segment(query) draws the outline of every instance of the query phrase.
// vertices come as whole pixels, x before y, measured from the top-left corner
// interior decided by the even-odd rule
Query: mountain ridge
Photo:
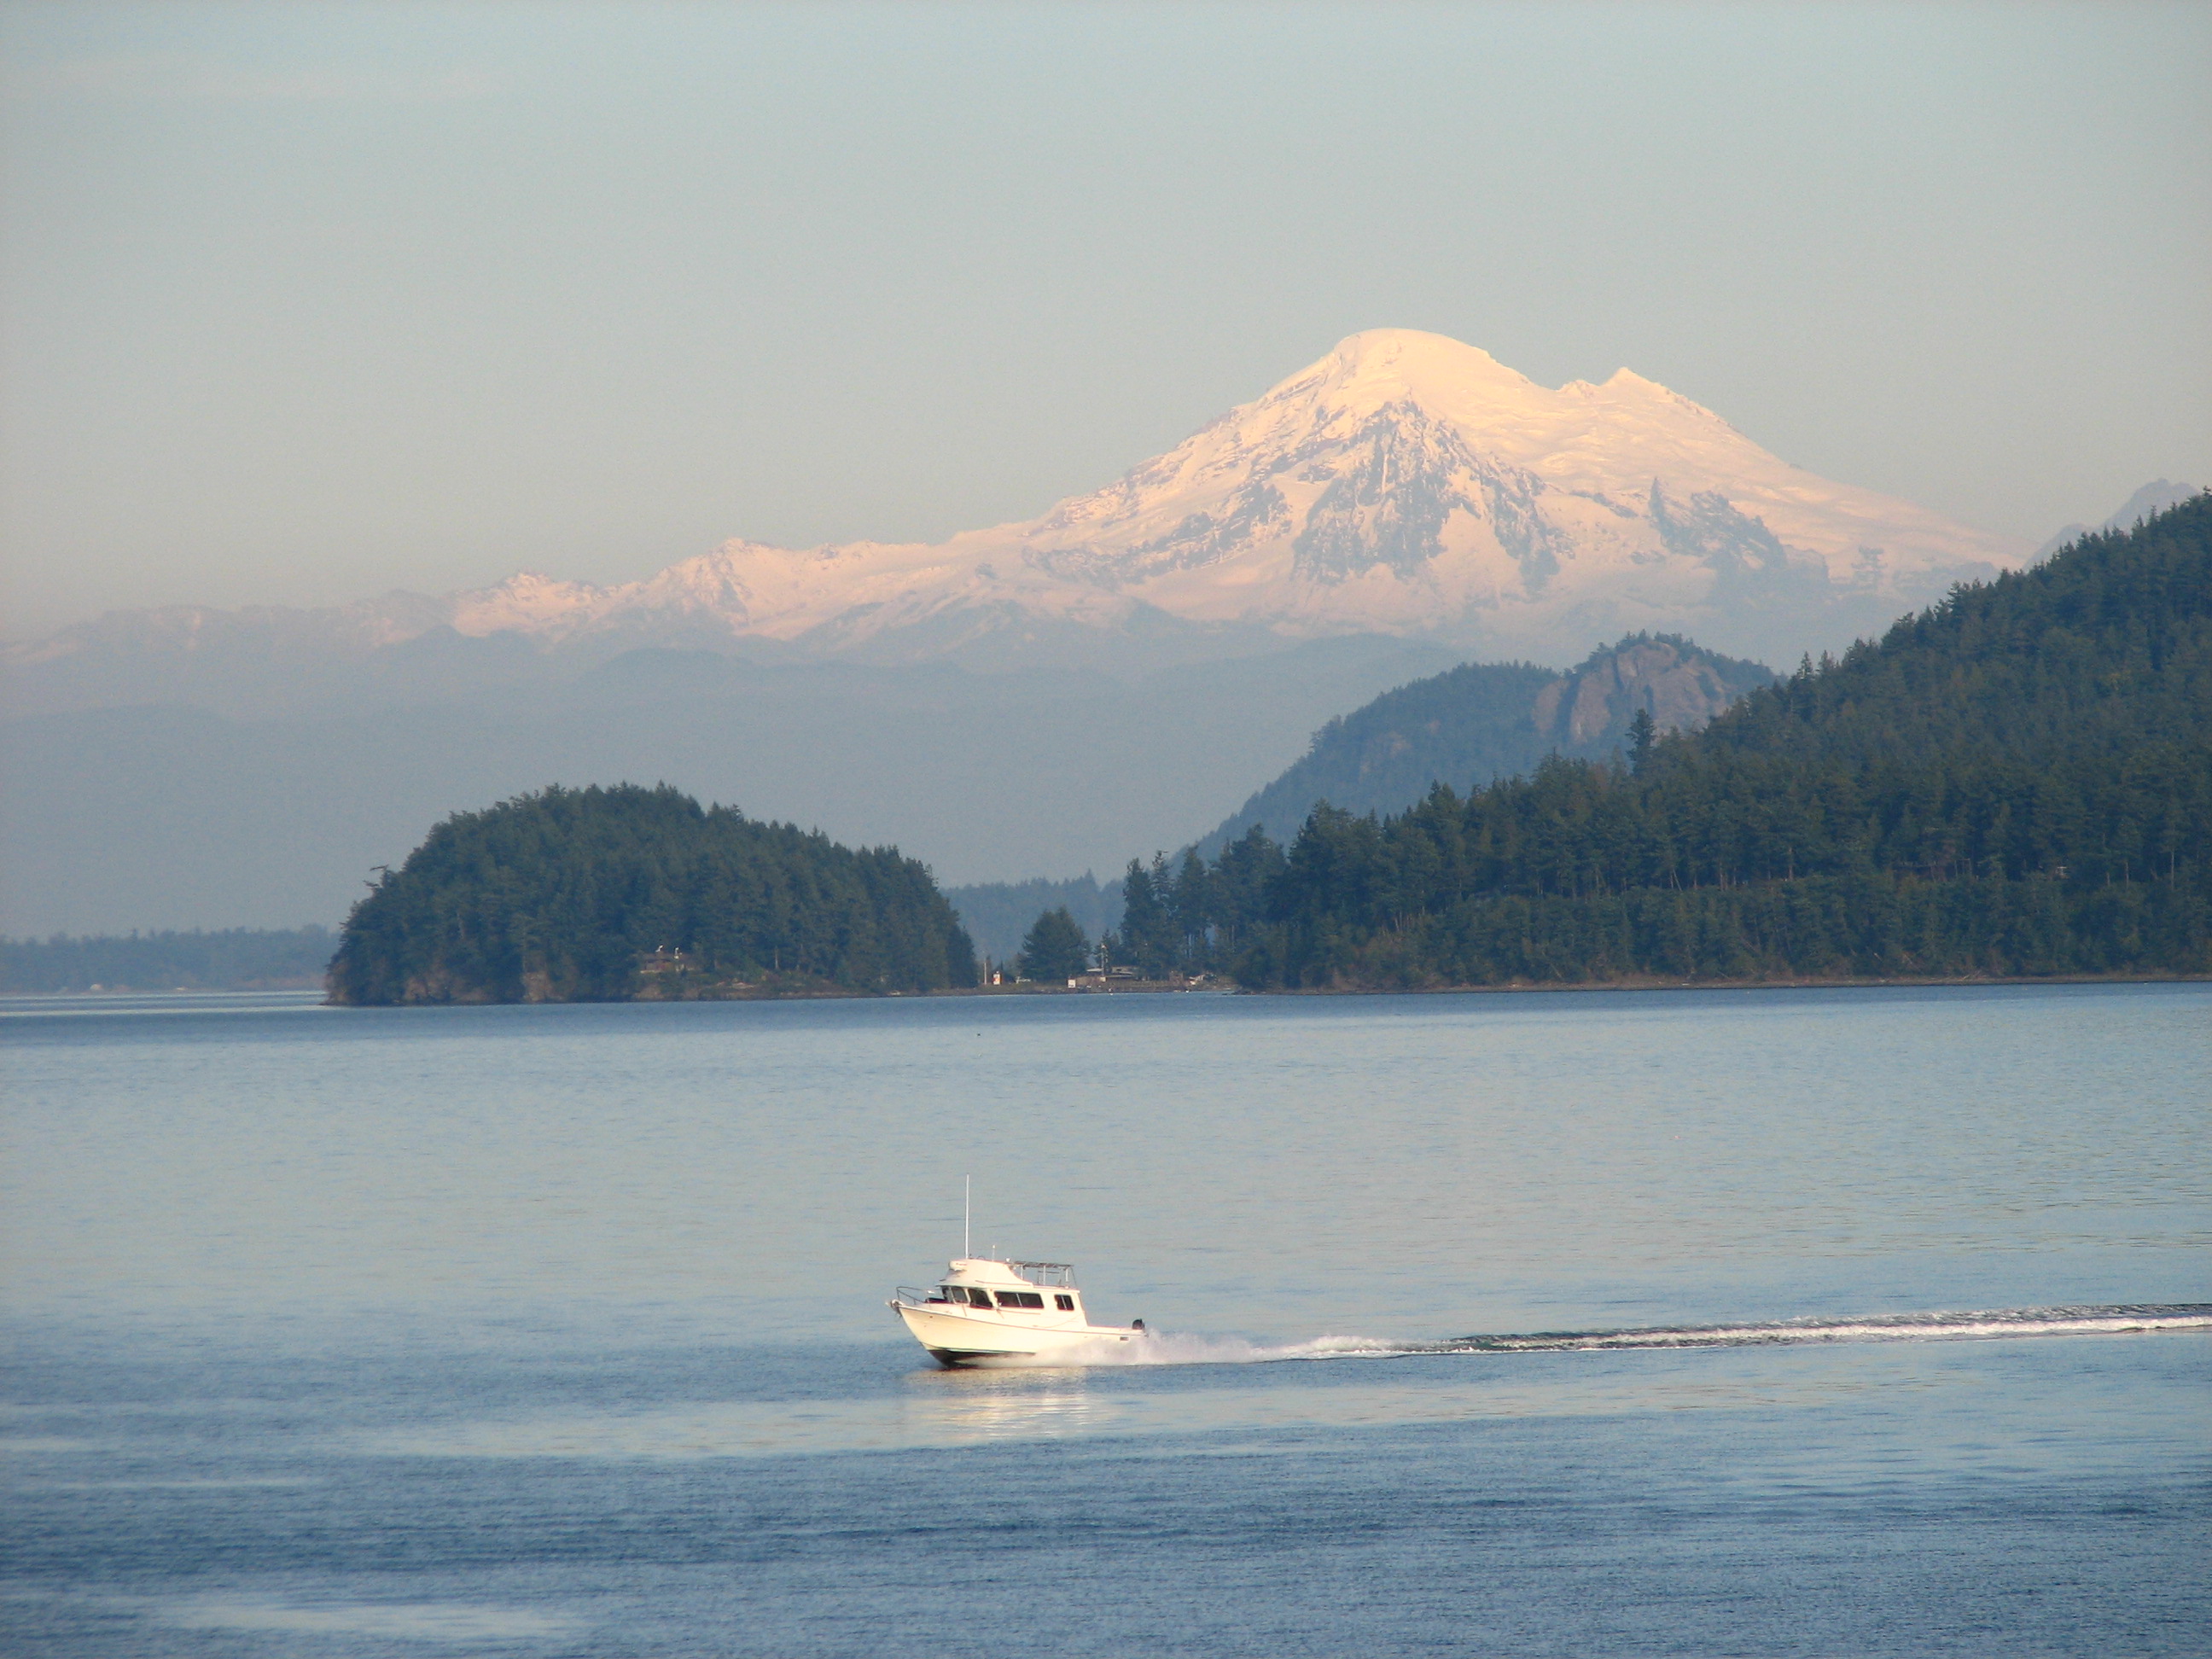
[[[738,538],[635,581],[599,586],[527,569],[491,586],[432,596],[398,591],[325,609],[173,607],[110,614],[5,652],[14,679],[105,677],[116,659],[328,653],[358,659],[445,628],[465,638],[517,637],[540,649],[605,653],[643,643],[882,660],[1053,661],[1062,636],[1177,641],[1185,655],[1342,634],[1430,638],[1488,657],[1575,661],[1597,640],[1643,629],[1688,633],[1729,653],[1782,660],[1845,642],[1966,580],[2024,563],[2030,550],[1870,491],[1829,482],[1776,459],[1714,412],[1624,368],[1605,380],[1546,388],[1469,344],[1416,330],[1367,331],[1100,489],[1064,499],[1035,518],[961,532],[939,543],[861,541],[793,550]]]

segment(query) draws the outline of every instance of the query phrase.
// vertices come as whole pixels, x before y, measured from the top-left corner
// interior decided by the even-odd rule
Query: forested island
[[[1322,805],[1285,850],[1256,827],[1216,858],[1129,866],[1122,926],[1105,948],[1149,977],[1212,967],[1255,989],[2212,973],[2212,496],[2199,496],[2128,532],[2087,537],[2036,568],[1954,590],[1948,600],[1749,696],[1699,732],[1662,737],[1641,718],[1617,760],[1546,759],[1531,772],[1459,795],[1443,785],[1402,815],[1359,817]]]
[[[924,866],[889,848],[851,849],[791,825],[757,822],[726,806],[706,808],[669,786],[552,788],[441,822],[397,872],[387,872],[348,917],[329,975],[330,1000],[349,1005],[587,1000],[927,992],[974,986],[979,975],[972,943]]]

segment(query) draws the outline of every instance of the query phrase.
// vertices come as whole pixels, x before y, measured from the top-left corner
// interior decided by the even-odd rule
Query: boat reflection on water
[[[972,1445],[998,1441],[1049,1439],[1096,1433],[1117,1428],[1130,1413],[1128,1400],[1091,1389],[1083,1370],[1059,1367],[1025,1373],[1015,1370],[963,1369],[948,1372],[916,1371],[898,1408],[899,1426],[910,1443],[918,1445]]]

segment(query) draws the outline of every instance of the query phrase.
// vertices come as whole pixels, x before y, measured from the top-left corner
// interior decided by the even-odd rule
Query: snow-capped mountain
[[[1965,574],[2018,563],[2025,552],[1902,502],[1828,483],[1777,460],[1709,411],[1624,368],[1606,382],[1546,389],[1468,345],[1433,334],[1381,330],[1351,337],[1327,357],[1103,490],[1062,504],[1035,523],[988,532],[1037,570],[1086,582],[1191,619],[1261,621],[1285,633],[1474,631],[1495,642],[1589,633],[1594,611],[1627,625],[1700,626],[1747,607],[1813,611],[1836,599],[1875,598],[1894,611]]]
[[[1784,662],[1882,625],[1953,584],[2023,562],[2029,550],[1899,501],[1824,480],[1772,457],[1707,410],[1623,368],[1605,382],[1545,388],[1469,345],[1431,333],[1381,329],[1350,337],[1325,357],[1101,490],[1064,501],[1037,519],[964,533],[937,544],[860,543],[797,550],[738,539],[637,582],[602,587],[526,572],[494,586],[432,599],[403,592],[320,612],[175,609],[117,615],[9,653],[18,671],[92,651],[206,653],[242,635],[290,637],[302,653],[375,651],[437,630],[547,643],[769,645],[810,656],[862,656],[883,662],[977,654],[991,643],[1160,631],[1294,639],[1367,633],[1425,638],[1486,653],[1574,660],[1600,639],[1644,628],[1684,631],[1717,648]]]
[[[940,544],[857,544],[796,551],[739,540],[634,585],[597,590],[529,575],[455,600],[454,626],[468,634],[507,628],[565,635],[649,617],[836,648],[964,619],[940,640],[1028,617],[1114,627],[1145,606],[1191,623],[1255,623],[1290,637],[1354,633],[1452,635],[1498,647],[1586,649],[1594,631],[1656,626],[1729,633],[1757,617],[1797,618],[1811,644],[1826,610],[1873,605],[1883,618],[1940,593],[1953,581],[2021,563],[2027,550],[1899,501],[1827,482],[1776,459],[1708,410],[1623,368],[1602,385],[1539,386],[1474,347],[1434,334],[1386,329],[1352,336],[1323,359],[1102,489],[1061,502],[1036,520],[965,533]]]

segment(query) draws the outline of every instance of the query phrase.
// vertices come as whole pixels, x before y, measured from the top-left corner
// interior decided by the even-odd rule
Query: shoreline
[[[1072,986],[1029,984],[953,988],[926,992],[880,992],[814,989],[672,998],[648,996],[620,999],[630,1003],[781,1001],[1185,994],[1251,997],[1412,997],[1468,994],[1969,988],[2049,985],[2212,983],[2212,973],[2118,973],[2105,975],[1907,975],[1709,980],[1644,977],[1596,981],[1529,981],[1401,987],[1354,985],[1254,988],[1219,981],[1200,984],[1146,981]],[[312,983],[276,985],[6,992],[10,1000],[232,995],[315,991]],[[509,1004],[483,1000],[358,1004],[331,1002],[326,998],[317,1006],[337,1008],[536,1006],[537,999]]]
[[[1928,988],[2034,985],[2188,983],[2212,982],[2212,973],[2117,973],[2106,975],[1913,975],[1767,978],[1718,980],[1640,977],[1599,981],[1531,981],[1393,988],[1354,986],[1287,988],[1255,991],[1239,989],[1239,994],[1278,996],[1401,995],[1628,991],[1771,990],[1820,988]]]
[[[1392,988],[1349,985],[1255,989],[1222,981],[1195,984],[1165,981],[1128,981],[1077,986],[1020,985],[951,988],[927,992],[879,992],[817,989],[672,998],[647,996],[621,999],[620,1003],[734,1002],[922,1000],[970,998],[1185,994],[1251,997],[1413,997],[1476,994],[1498,994],[1625,992],[1763,991],[1814,989],[1936,988],[2057,985],[2184,984],[2212,982],[2212,974],[2120,973],[2106,975],[1802,977],[1719,980],[1641,978],[1577,981],[1520,981]],[[375,1004],[322,1003],[330,1007],[419,1007],[556,1006],[557,1000],[514,1002],[467,1001]],[[612,1000],[598,1006],[619,1006]]]

